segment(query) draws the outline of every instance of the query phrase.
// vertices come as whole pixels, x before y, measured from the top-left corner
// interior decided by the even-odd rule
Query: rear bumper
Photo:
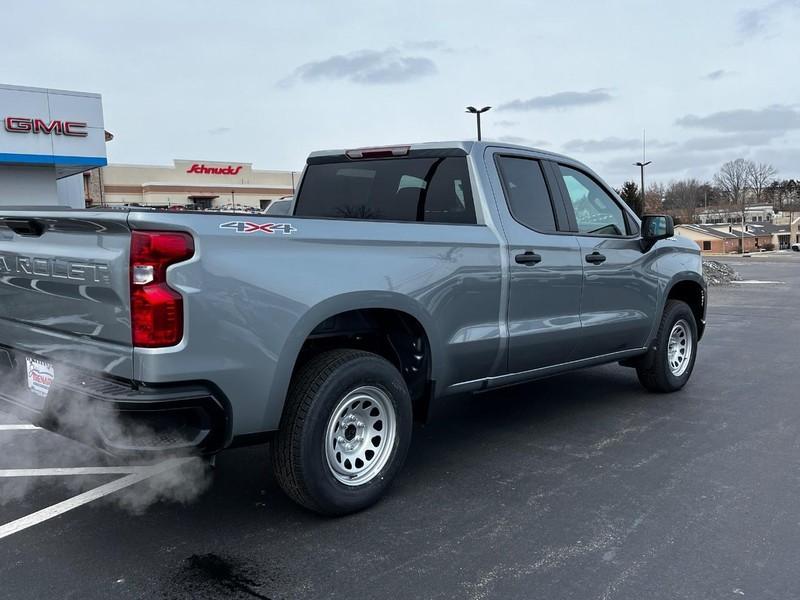
[[[45,399],[36,397],[26,387],[24,359],[7,348],[0,347],[0,406],[44,428],[116,455],[121,455],[199,452],[203,454],[213,454],[226,446],[231,438],[230,406],[221,392],[208,382],[192,382],[158,385],[106,378],[56,366],[54,380]]]

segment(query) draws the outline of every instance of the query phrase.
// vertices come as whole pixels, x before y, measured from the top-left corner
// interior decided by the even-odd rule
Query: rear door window
[[[419,222],[474,224],[476,220],[466,161],[464,157],[385,159],[312,164],[307,167],[296,202],[295,215],[307,217]]]
[[[541,164],[538,160],[512,156],[497,156],[497,163],[499,172],[510,211],[515,220],[529,228],[541,232],[553,232],[557,229],[553,207],[543,172]]]

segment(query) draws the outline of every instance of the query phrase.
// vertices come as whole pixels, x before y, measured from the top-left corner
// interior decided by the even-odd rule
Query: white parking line
[[[0,539],[7,537],[103,497],[114,493],[154,476],[176,468],[189,461],[198,459],[189,457],[170,459],[127,475],[114,481],[110,482],[61,502],[20,518],[4,525],[0,526]]]
[[[28,430],[40,430],[41,428],[31,424],[0,424],[0,431]]]
[[[22,469],[0,469],[0,478],[25,477],[65,476],[88,475],[105,475],[138,473],[152,469],[152,466],[120,466],[116,467],[86,467],[64,468],[44,468]]]

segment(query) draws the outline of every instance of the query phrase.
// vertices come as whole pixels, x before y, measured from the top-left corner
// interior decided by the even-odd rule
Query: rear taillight
[[[183,337],[183,304],[181,295],[167,285],[166,278],[167,266],[189,259],[194,253],[194,244],[191,235],[177,232],[133,231],[131,239],[130,274],[132,339],[134,346],[151,348],[177,345]]]

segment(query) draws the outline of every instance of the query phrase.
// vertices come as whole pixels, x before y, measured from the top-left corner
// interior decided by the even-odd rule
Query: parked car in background
[[[212,210],[219,212],[232,213],[257,214],[262,211],[258,208],[243,204],[235,203],[228,203]]]
[[[640,220],[606,183],[582,163],[559,154],[490,142],[451,142],[312,153],[293,201],[280,201],[292,214],[245,215],[144,210],[0,210],[0,375],[13,384],[0,388],[0,399],[39,425],[116,453],[196,452],[211,455],[233,445],[272,441],[271,458],[278,482],[291,498],[308,508],[331,516],[353,512],[376,502],[400,470],[410,444],[413,419],[426,420],[431,404],[446,396],[469,394],[613,361],[635,369],[645,389],[664,393],[682,389],[691,375],[705,326],[706,290],[698,245],[674,234],[671,217],[655,215]],[[91,426],[94,405],[119,416],[121,427]]]
[[[287,215],[291,212],[293,197],[285,197],[280,199],[272,201],[268,207],[263,210],[264,214],[281,215]]]
[[[800,252],[800,243],[794,243],[790,246],[793,251]]]

